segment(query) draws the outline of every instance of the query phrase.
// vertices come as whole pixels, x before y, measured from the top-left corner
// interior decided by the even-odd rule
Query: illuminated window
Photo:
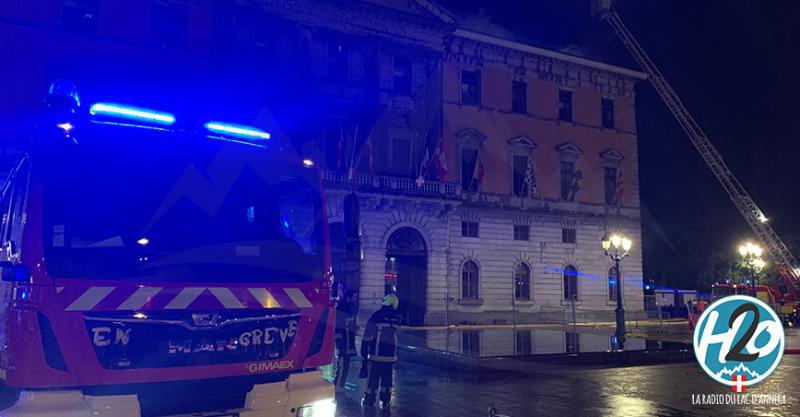
[[[519,263],[516,268],[514,276],[515,282],[515,297],[519,300],[530,300],[531,274],[530,268],[525,263]]]

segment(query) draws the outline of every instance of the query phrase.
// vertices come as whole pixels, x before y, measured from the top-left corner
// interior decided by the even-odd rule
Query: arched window
[[[520,263],[516,266],[514,275],[515,283],[515,297],[519,300],[530,300],[530,288],[531,284],[530,273],[530,268],[524,263]]]
[[[471,298],[473,299],[478,298],[479,280],[479,270],[477,264],[472,261],[466,261],[462,267],[462,298]]]
[[[616,296],[616,290],[617,282],[616,269],[613,267],[611,267],[608,272],[608,301],[616,301],[617,297]]]
[[[578,300],[578,272],[576,267],[572,265],[569,265],[564,268],[563,275],[563,284],[564,300]]]

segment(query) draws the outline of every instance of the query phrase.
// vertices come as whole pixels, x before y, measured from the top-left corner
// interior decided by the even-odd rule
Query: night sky
[[[800,157],[800,147],[797,143],[800,127],[800,72],[797,42],[800,38],[800,1],[752,1],[624,0],[615,2],[623,20],[661,70],[748,192],[769,218],[771,226],[800,257],[800,226],[795,209],[800,202],[796,171]],[[639,84],[637,102],[644,243],[645,277],[670,286],[694,288],[699,285],[706,263],[725,256],[734,257],[737,243],[754,235],[648,82]],[[473,30],[514,37],[520,41],[638,69],[625,48],[605,23],[595,21],[590,15],[589,0],[535,0],[519,1],[444,0],[440,3],[455,14],[459,20]]]

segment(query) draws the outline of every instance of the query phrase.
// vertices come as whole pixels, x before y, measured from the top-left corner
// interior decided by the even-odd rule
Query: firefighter
[[[335,371],[335,386],[337,392],[343,392],[349,371],[351,358],[356,355],[355,338],[357,327],[356,321],[358,304],[358,294],[356,290],[352,289],[348,289],[344,294],[343,299],[337,304],[335,341],[337,350],[337,357]]]
[[[380,400],[384,409],[389,409],[394,364],[397,362],[398,334],[400,319],[398,312],[399,298],[393,293],[385,296],[381,308],[370,317],[367,323],[361,345],[361,356],[365,359],[367,379],[367,387],[361,404],[366,407],[371,407],[375,405],[377,388],[380,384]]]

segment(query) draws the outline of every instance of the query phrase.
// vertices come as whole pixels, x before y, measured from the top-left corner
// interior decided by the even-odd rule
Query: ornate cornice
[[[358,35],[378,36],[400,43],[413,45],[436,51],[441,51],[443,38],[453,31],[453,27],[437,18],[424,15],[413,15],[377,5],[355,1],[348,2],[324,0],[257,0],[257,4],[266,12],[291,20],[331,30]]]
[[[566,86],[580,88],[587,88],[597,90],[604,94],[616,96],[633,96],[635,84],[641,79],[633,76],[636,72],[624,69],[615,72],[615,67],[600,62],[590,66],[591,61],[583,58],[559,59],[556,52],[549,56],[460,36],[454,34],[445,39],[443,56],[445,60],[478,67],[492,67],[504,70],[516,77],[525,77],[542,79]]]

